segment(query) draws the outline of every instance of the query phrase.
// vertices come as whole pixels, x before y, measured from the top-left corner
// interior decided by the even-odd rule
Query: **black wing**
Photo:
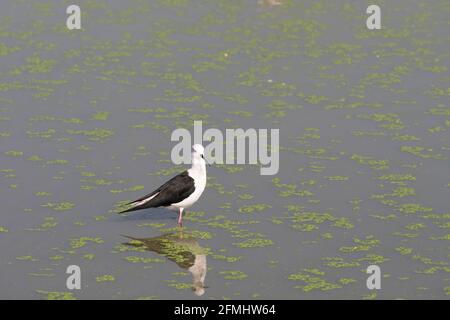
[[[194,179],[189,176],[187,171],[184,172],[176,176],[164,184],[154,191],[128,204],[131,204],[142,201],[156,194],[158,194],[155,197],[141,205],[132,207],[124,211],[120,212],[121,213],[129,212],[153,207],[161,207],[170,206],[171,204],[180,202],[186,198],[194,192],[195,186]]]

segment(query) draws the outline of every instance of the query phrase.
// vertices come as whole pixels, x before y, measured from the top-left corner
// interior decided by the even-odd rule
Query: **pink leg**
[[[179,227],[180,227],[184,226],[182,224],[182,216],[184,208],[180,208],[179,211],[178,223]]]

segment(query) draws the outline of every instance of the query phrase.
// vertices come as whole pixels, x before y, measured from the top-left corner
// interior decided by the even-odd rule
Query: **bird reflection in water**
[[[205,292],[206,288],[204,284],[207,268],[206,250],[200,246],[197,240],[188,234],[181,231],[178,233],[169,233],[157,237],[147,238],[136,238],[128,236],[124,236],[132,240],[124,245],[128,245],[141,248],[147,251],[151,251],[161,255],[174,262],[181,268],[189,271],[193,277],[193,282],[192,291],[198,296],[202,296]]]

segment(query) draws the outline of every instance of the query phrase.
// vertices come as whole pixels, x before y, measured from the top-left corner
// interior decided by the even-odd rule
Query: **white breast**
[[[207,177],[206,176],[206,170],[201,170],[189,169],[188,172],[189,176],[191,176],[194,180],[195,187],[195,191],[187,198],[180,202],[175,204],[172,204],[173,207],[180,208],[188,208],[192,206],[200,197],[204,191],[205,190]]]

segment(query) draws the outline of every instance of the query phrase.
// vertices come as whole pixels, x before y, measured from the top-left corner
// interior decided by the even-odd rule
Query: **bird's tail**
[[[118,212],[118,214],[121,214],[134,211],[139,210],[139,208],[135,207],[131,207],[131,208]]]
[[[138,205],[139,204],[136,204],[129,208],[123,211],[117,213],[121,214],[135,211],[144,209],[151,208],[152,206],[150,203],[146,202],[146,203]]]

